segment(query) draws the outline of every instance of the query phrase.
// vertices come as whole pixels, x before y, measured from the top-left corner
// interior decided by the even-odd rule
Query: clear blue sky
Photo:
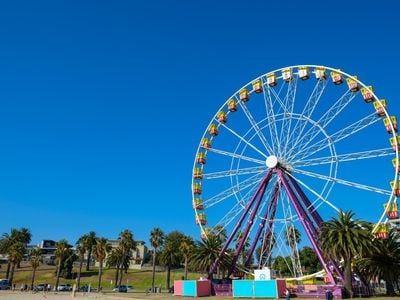
[[[177,229],[198,238],[191,203],[191,174],[194,157],[200,139],[210,119],[226,98],[251,79],[276,68],[301,64],[321,64],[359,75],[362,81],[374,85],[378,94],[390,100],[392,111],[400,112],[398,79],[400,44],[400,5],[397,0],[375,1],[154,1],[2,1],[0,8],[0,233],[8,232],[13,227],[27,227],[32,230],[34,244],[45,238],[57,240],[65,238],[74,243],[80,235],[92,230],[108,238],[116,238],[119,232],[127,228],[132,230],[136,238],[148,241],[150,229],[158,226],[167,232]],[[354,202],[354,211],[361,204]]]

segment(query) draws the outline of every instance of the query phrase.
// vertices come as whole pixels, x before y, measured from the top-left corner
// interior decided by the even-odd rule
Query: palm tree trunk
[[[348,258],[345,263],[344,276],[344,286],[346,291],[351,298],[353,298],[352,280],[351,263],[351,262]]]
[[[184,275],[184,279],[187,280],[188,268],[188,259],[186,255],[185,257],[185,261],[184,265],[185,263]]]
[[[168,292],[170,288],[170,272],[171,268],[170,265],[167,265],[166,281],[166,288]]]
[[[118,285],[119,275],[119,265],[116,266],[115,281],[115,285],[114,283],[115,287]]]
[[[156,254],[156,249],[154,249],[153,257],[152,268],[152,282],[151,289],[152,287],[151,291],[154,291],[155,279],[155,270]]]
[[[11,287],[13,286],[13,278],[15,269],[16,263],[12,263],[11,269],[10,272],[9,282]]]
[[[98,280],[98,289],[97,287],[98,294],[101,290],[101,279],[102,275],[103,261],[101,260],[100,259],[99,264]]]
[[[88,250],[87,262],[86,267],[86,271],[89,271],[90,269],[90,265],[92,250],[90,247]]]
[[[32,270],[31,282],[30,289],[31,290],[33,290],[35,276],[36,268],[35,266]]]
[[[120,286],[122,282],[123,277],[123,273],[124,269],[122,265],[120,267],[119,281],[118,284]]]
[[[59,260],[57,268],[56,280],[55,287],[55,291],[57,291],[58,287],[60,274],[61,264],[61,258],[59,258]]]
[[[81,257],[80,260],[78,275],[77,284],[77,289],[79,292],[80,286],[81,273],[83,264],[83,257]]]
[[[9,279],[11,264],[10,260],[9,262],[8,260],[6,274],[6,278]]]

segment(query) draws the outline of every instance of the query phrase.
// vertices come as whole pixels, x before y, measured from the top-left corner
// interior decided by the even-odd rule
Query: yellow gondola
[[[201,234],[201,238],[204,240],[208,238],[212,233],[212,230],[209,228],[202,228]]]
[[[359,78],[356,76],[352,76],[354,77],[350,77],[346,79],[346,81],[350,90],[353,92],[355,92],[359,90],[359,85],[357,79]]]
[[[209,134],[213,136],[217,136],[218,134],[218,128],[217,124],[210,124],[209,128],[208,129]]]
[[[317,80],[325,80],[326,78],[326,70],[325,68],[317,67],[315,69],[315,75]]]
[[[273,87],[277,85],[277,77],[275,73],[269,73],[271,74],[267,74],[266,79],[267,77],[267,84],[271,87]]]
[[[203,177],[203,170],[200,168],[195,168],[193,172],[193,178],[196,179],[202,179]]]
[[[397,137],[391,137],[390,139],[390,143],[392,147],[393,151],[396,151],[396,148],[399,152],[400,150],[400,136],[395,136]]]
[[[206,225],[207,223],[206,215],[202,213],[198,214],[197,213],[196,220],[196,224]]]
[[[361,90],[360,90],[364,100],[367,103],[374,101],[374,97],[373,94],[374,90],[373,86],[368,86],[366,87],[362,87]]]
[[[237,111],[238,103],[237,101],[233,99],[229,99],[227,103],[228,109],[230,112],[234,112]]]
[[[396,180],[398,181],[391,181],[390,183],[393,193],[396,197],[400,197],[400,180]]]
[[[221,111],[217,113],[217,118],[219,122],[225,124],[227,121],[227,113],[223,111]]]
[[[239,93],[239,97],[241,101],[246,102],[250,99],[249,93],[247,89],[243,88],[245,89],[241,89]]]
[[[394,158],[392,161],[393,167],[394,165],[395,170],[397,170],[397,173],[400,173],[400,162],[398,158]]]
[[[203,138],[201,142],[201,147],[205,148],[206,149],[212,148],[211,147],[211,140],[208,138]]]
[[[193,193],[197,195],[200,195],[202,192],[202,185],[199,183],[193,183],[192,190],[193,188]]]
[[[196,159],[196,163],[200,164],[204,164],[202,165],[206,164],[206,157],[205,153],[199,152],[198,154],[197,152]]]
[[[197,210],[203,210],[204,207],[203,202],[200,198],[195,198],[193,201],[193,208]]]
[[[374,101],[373,104],[377,115],[381,116],[385,116],[385,112],[387,108],[387,101],[384,99],[379,100],[381,101]]]
[[[288,69],[283,69],[282,72],[282,79],[286,82],[288,82],[292,80],[293,76],[292,69],[290,68],[286,68]]]
[[[257,79],[252,82],[253,89],[255,93],[261,93],[263,90],[262,82],[261,79]]]
[[[330,72],[332,80],[335,85],[338,85],[343,83],[342,74],[336,71],[332,71],[331,74]]]
[[[386,212],[387,217],[390,219],[397,219],[398,217],[398,210],[397,203],[391,202],[390,203],[386,203],[384,204],[384,208]]]
[[[379,240],[383,240],[388,239],[389,235],[389,232],[387,224],[377,224],[377,230],[375,232],[375,238]]]
[[[309,73],[310,75],[309,68],[310,67],[303,67],[303,66],[298,68],[298,73],[299,77],[303,80],[305,80],[309,79]]]
[[[389,134],[393,133],[392,129],[392,125],[395,133],[397,133],[398,129],[398,125],[397,118],[396,116],[392,116],[389,118],[384,118],[383,121],[386,129]]]

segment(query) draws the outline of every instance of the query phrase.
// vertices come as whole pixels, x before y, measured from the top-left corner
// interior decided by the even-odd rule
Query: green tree
[[[90,265],[92,257],[93,247],[95,246],[96,242],[96,234],[94,231],[90,231],[89,233],[84,235],[78,240],[81,244],[81,241],[87,252],[87,256],[86,271],[89,271],[90,269]]]
[[[118,285],[121,285],[124,270],[126,273],[129,266],[129,265],[131,257],[131,252],[136,249],[136,242],[134,241],[133,234],[130,230],[127,229],[120,233],[119,238],[119,247],[121,248],[122,254],[122,259],[120,263],[120,266],[119,281]],[[124,264],[127,262],[129,264]]]
[[[351,297],[353,296],[352,285],[352,270],[351,268],[354,258],[364,256],[362,255],[373,249],[372,236],[369,224],[361,220],[353,219],[354,213],[350,211],[346,212],[339,211],[337,218],[333,218],[329,221],[323,222],[320,230],[320,234],[319,238],[322,251],[334,259],[338,262],[343,260],[344,270],[344,286],[346,291]]]
[[[207,239],[195,242],[195,249],[193,254],[191,257],[191,266],[196,270],[200,272],[207,273],[209,272],[211,267],[218,257],[223,245],[221,239],[216,235],[209,235]],[[221,259],[219,264],[219,268],[224,272],[232,259],[231,254],[227,251]],[[214,274],[210,274],[211,280],[213,275]]]
[[[80,283],[82,270],[86,249],[83,242],[80,239],[77,241],[76,248],[78,255],[79,261],[79,265],[77,279],[77,288],[78,292],[80,288]]]
[[[10,255],[9,252],[11,248],[14,244],[18,242],[22,244],[24,248],[24,253],[28,243],[31,241],[31,234],[28,228],[22,228],[18,229],[12,228],[10,234],[6,233],[5,233],[0,241],[0,253],[7,255],[10,259]],[[8,278],[9,280],[10,274],[10,270],[12,263],[9,258],[8,261],[6,273],[6,278]],[[18,261],[16,266],[19,266],[20,261]],[[14,249],[12,250],[15,250],[15,246]],[[15,265],[14,268],[15,270]]]
[[[108,243],[107,239],[102,237],[103,238],[97,238],[96,240],[96,244],[94,248],[94,255],[95,259],[99,262],[98,277],[98,286],[97,291],[100,292],[102,288],[101,285],[101,281],[104,261],[108,253],[111,251],[112,247],[110,243]]]
[[[160,260],[163,265],[166,266],[166,289],[169,290],[170,288],[170,276],[171,268],[174,267],[179,266],[181,261],[181,254],[179,250],[180,245],[182,240],[185,236],[184,234],[178,231],[173,231],[167,235],[164,244],[163,248],[160,255]]]
[[[35,277],[36,269],[40,266],[41,260],[41,249],[39,248],[35,248],[31,251],[29,259],[32,270],[31,282],[30,289],[33,290]]]
[[[57,268],[56,277],[55,290],[57,290],[59,282],[59,278],[60,278],[62,264],[65,257],[68,251],[69,247],[67,240],[63,239],[56,243],[56,250],[55,254],[57,263]]]
[[[184,259],[184,279],[187,280],[188,266],[188,262],[190,257],[193,253],[194,249],[194,242],[192,238],[188,236],[185,236],[181,241],[179,248],[180,251]]]
[[[306,246],[299,251],[300,260],[305,271],[307,275],[308,274],[316,273],[317,272],[323,268],[314,249],[310,247]]]
[[[60,277],[62,277],[66,279],[71,279],[73,274],[72,272],[73,268],[73,264],[78,258],[78,257],[73,250],[74,249],[68,248],[65,253],[64,257],[61,264]]]
[[[394,287],[400,279],[400,234],[393,228],[389,233],[389,238],[385,240],[373,240],[375,250],[369,253],[355,262],[358,271],[361,273],[362,277],[371,280],[378,278],[378,280],[384,280],[386,284],[386,294],[389,296],[395,296],[395,291]]]
[[[115,273],[115,278],[114,285],[117,286],[119,281],[120,266],[122,266],[128,268],[129,266],[129,261],[124,260],[123,252],[121,248],[122,247],[117,247],[113,249],[112,250],[110,254],[107,258],[106,265],[108,267],[114,267],[116,268]]]
[[[289,267],[288,260],[290,260],[289,257],[288,257],[279,256],[275,257],[273,261],[272,268],[277,271],[278,271],[279,277],[287,276],[291,275],[291,271]]]
[[[151,284],[152,291],[154,291],[155,273],[156,258],[157,250],[160,246],[162,246],[164,242],[165,236],[164,232],[159,228],[158,227],[153,229],[150,233],[150,243],[153,248],[152,263],[152,286]]]
[[[25,246],[22,242],[18,241],[16,241],[9,247],[8,252],[8,258],[11,264],[11,269],[9,279],[9,281],[11,285],[13,284],[13,280],[15,268],[22,259],[24,254],[25,254]]]

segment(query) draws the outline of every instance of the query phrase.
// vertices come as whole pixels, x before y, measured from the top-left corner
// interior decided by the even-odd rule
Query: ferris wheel
[[[352,210],[362,217],[374,212],[376,225],[373,230],[376,238],[387,238],[387,220],[398,218],[396,198],[400,196],[399,165],[400,138],[397,134],[397,118],[389,113],[389,101],[377,97],[374,87],[363,83],[359,79],[340,70],[324,66],[308,65],[298,65],[274,70],[254,79],[232,94],[215,113],[200,140],[193,167],[192,186],[192,203],[202,239],[207,239],[213,234],[225,234],[223,249],[210,271],[214,271],[225,251],[233,248],[234,256],[230,273],[240,270],[251,273],[251,269],[269,266],[273,255],[291,256],[291,272],[295,277],[303,275],[296,240],[308,240],[316,252],[330,281],[334,283],[333,271],[338,271],[335,262],[329,261],[320,251],[317,240],[319,228],[323,220],[336,216],[338,211]]]

